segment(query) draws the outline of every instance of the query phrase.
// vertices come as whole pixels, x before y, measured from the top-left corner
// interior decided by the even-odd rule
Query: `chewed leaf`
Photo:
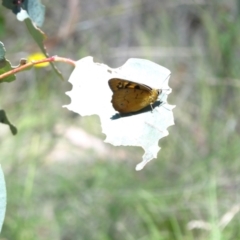
[[[158,141],[163,137],[168,135],[167,128],[174,124],[173,114],[171,110],[175,107],[167,103],[167,97],[171,90],[168,85],[168,81],[170,76],[170,71],[164,67],[147,60],[141,59],[129,59],[124,65],[119,68],[113,69],[103,64],[93,62],[93,57],[87,57],[78,61],[69,81],[73,86],[72,91],[65,93],[71,97],[71,103],[65,107],[83,116],[96,114],[100,116],[102,130],[106,137],[105,141],[116,146],[139,146],[143,148],[145,152],[143,156],[143,161],[137,165],[136,170],[141,170],[151,159],[156,158],[159,150]],[[139,111],[122,114],[116,111],[111,103],[113,94],[112,90],[115,90],[114,86],[110,89],[108,82],[112,78],[129,80],[129,82],[123,81],[124,86],[120,88],[121,93],[116,96],[115,101],[120,101],[123,99],[128,101],[135,100],[135,104],[141,104],[140,100],[135,97],[140,97],[145,98],[152,95],[147,93],[141,94],[141,91],[146,91],[149,89],[161,89],[160,94],[155,102]],[[136,109],[132,102],[129,109]],[[149,99],[145,101],[151,102]],[[134,94],[137,96],[130,96]]]

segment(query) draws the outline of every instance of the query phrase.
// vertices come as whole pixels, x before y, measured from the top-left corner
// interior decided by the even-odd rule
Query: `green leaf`
[[[44,21],[45,15],[45,6],[41,4],[41,1],[37,0],[24,0],[26,1],[20,0],[19,3],[16,3],[12,0],[3,0],[3,1],[2,5],[9,9],[11,9],[14,14],[18,14],[22,8],[23,9],[26,10],[31,19],[37,26],[41,27]]]
[[[9,61],[5,59],[6,60],[0,60],[0,75],[13,69]],[[0,83],[5,82],[11,82],[15,80],[16,80],[16,78],[14,74],[11,75],[6,77],[0,80]]]
[[[12,67],[10,62],[9,61],[5,59],[5,55],[6,51],[4,46],[2,42],[0,42],[0,75],[13,69],[13,67]],[[16,79],[15,75],[11,75],[9,76],[8,76],[0,80],[0,83],[5,82],[10,82],[15,80]]]
[[[45,14],[45,6],[41,4],[41,1],[37,0],[28,0],[27,3],[27,7],[26,9],[31,19],[37,26],[41,27],[43,25]]]
[[[13,135],[16,135],[17,133],[17,128],[13,125],[12,125],[8,119],[4,110],[0,110],[0,123],[9,125],[11,131]]]
[[[26,18],[24,21],[29,32],[40,48],[45,54],[46,50],[45,52],[45,45],[44,47],[43,42],[46,38],[46,36],[44,32],[39,29],[41,28],[39,28],[35,25],[33,23],[30,18]]]
[[[0,60],[4,60],[5,58],[6,49],[5,48],[3,43],[1,41],[0,43]]]
[[[0,164],[0,231],[1,233],[3,223],[4,221],[6,209],[6,187],[4,177],[4,175]]]
[[[30,18],[26,18],[24,21],[29,31],[33,38],[36,42],[41,50],[45,55],[46,57],[50,57],[49,56],[43,43],[46,38],[46,36],[44,32],[40,30],[37,26],[34,25]],[[50,63],[56,74],[63,80],[63,77],[61,73],[57,68],[54,63],[50,62],[52,63]]]
[[[15,13],[17,13],[19,10],[19,5],[15,4],[12,0],[3,0],[2,3],[3,6],[11,10]],[[22,3],[24,1],[21,1],[21,5]]]

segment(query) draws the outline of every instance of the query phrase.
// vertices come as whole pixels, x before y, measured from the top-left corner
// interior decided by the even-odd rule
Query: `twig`
[[[39,60],[33,60],[23,65],[21,65],[5,73],[0,75],[0,80],[4,78],[14,74],[22,71],[28,68],[37,64],[48,62],[64,62],[70,64],[74,66],[76,65],[76,62],[73,60],[66,58],[55,56],[53,56],[51,57]]]

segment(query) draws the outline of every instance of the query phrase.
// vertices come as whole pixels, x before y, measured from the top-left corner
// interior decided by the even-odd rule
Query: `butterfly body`
[[[161,90],[155,89],[143,84],[126,80],[122,79],[114,78],[109,80],[109,86],[110,88],[113,92],[112,101],[113,106],[115,110],[121,113],[125,113],[136,112],[150,105],[154,104],[158,97],[161,92]]]

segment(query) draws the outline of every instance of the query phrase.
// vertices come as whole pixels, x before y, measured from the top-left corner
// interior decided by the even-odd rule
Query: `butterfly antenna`
[[[162,90],[162,94],[163,92],[163,90],[167,90],[169,91],[164,93],[167,94],[171,93],[171,88],[170,87],[166,88],[165,89],[163,88],[159,89]],[[162,86],[165,82],[165,81],[169,79],[171,74],[171,73],[168,75],[167,76],[162,83]]]

